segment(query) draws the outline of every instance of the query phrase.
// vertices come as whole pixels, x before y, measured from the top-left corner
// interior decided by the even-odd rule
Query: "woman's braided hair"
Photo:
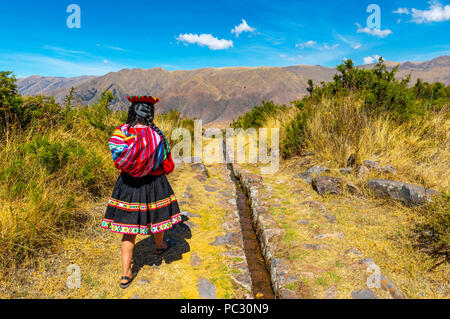
[[[126,124],[128,124],[132,126],[135,126],[138,122],[136,114],[136,108],[143,104],[149,107],[150,112],[149,116],[145,119],[147,125],[157,132],[157,134],[161,137],[165,147],[168,152],[170,150],[169,145],[167,139],[161,130],[155,125],[154,120],[154,104],[149,103],[145,102],[133,102],[130,106],[128,112],[128,118]]]

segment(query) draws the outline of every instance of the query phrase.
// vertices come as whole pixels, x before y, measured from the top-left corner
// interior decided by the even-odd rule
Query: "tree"
[[[311,98],[314,92],[314,86],[313,81],[312,79],[308,79],[307,85],[308,83],[307,92],[310,94]]]
[[[20,94],[18,93],[15,76],[9,71],[2,71],[0,74],[0,107],[2,122],[11,116],[17,113],[18,108],[19,108],[22,101]]]

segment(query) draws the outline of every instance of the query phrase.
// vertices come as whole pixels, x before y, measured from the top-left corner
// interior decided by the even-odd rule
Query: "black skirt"
[[[176,224],[182,221],[179,207],[176,198],[167,178],[164,174],[155,176],[151,175],[139,178],[133,177],[123,171],[117,181],[107,207],[105,216],[102,222],[101,227],[116,233],[135,235],[148,235],[165,231],[170,229]]]

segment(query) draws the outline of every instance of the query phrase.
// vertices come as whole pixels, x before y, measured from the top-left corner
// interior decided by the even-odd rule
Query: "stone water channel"
[[[249,201],[240,184],[232,172],[232,167],[229,163],[228,168],[230,171],[230,178],[234,181],[236,189],[236,201],[241,229],[245,254],[252,283],[252,290],[254,298],[267,299],[275,299],[271,283],[270,276],[265,266],[265,262],[263,257],[258,239],[253,225]]]

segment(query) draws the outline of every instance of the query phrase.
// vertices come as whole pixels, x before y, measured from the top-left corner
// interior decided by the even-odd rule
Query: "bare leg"
[[[132,279],[131,261],[133,254],[134,247],[135,245],[136,235],[125,235],[124,233],[121,246],[122,258],[122,263],[123,269],[122,276],[126,276]],[[127,280],[121,280],[122,283],[127,283]]]
[[[156,244],[156,248],[159,249],[163,249],[167,248],[167,244],[163,241],[164,237],[164,232],[162,232],[154,234]]]

